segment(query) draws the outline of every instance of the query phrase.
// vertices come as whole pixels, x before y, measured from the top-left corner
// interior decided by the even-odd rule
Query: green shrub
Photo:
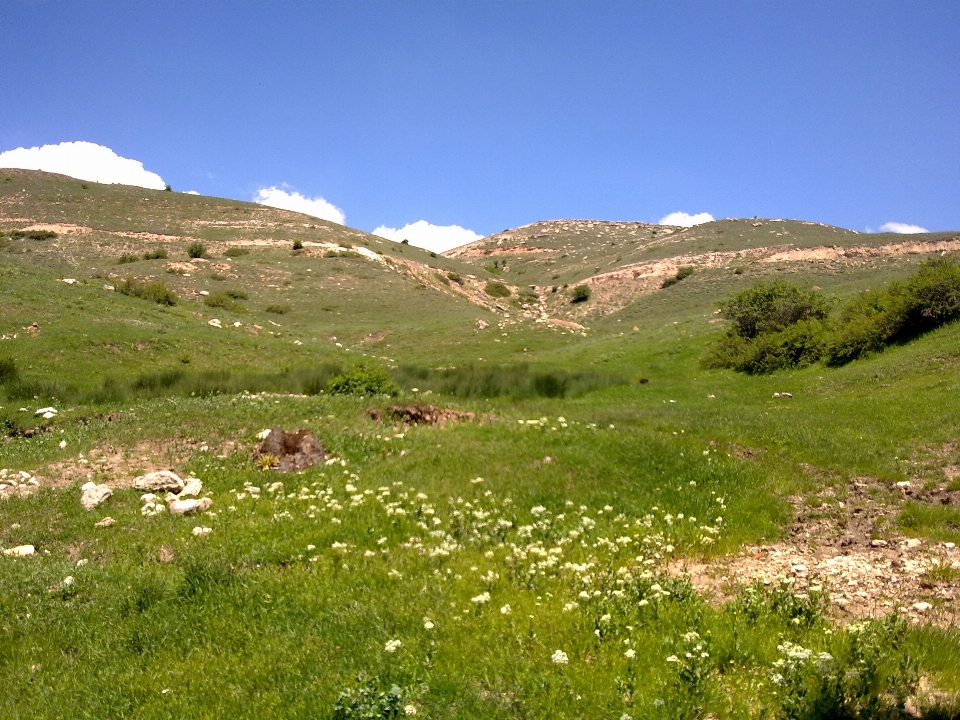
[[[511,293],[510,289],[501,282],[495,281],[486,283],[485,288],[485,292],[488,296],[496,298],[502,298],[509,297]]]
[[[370,366],[355,366],[330,379],[328,386],[328,391],[333,394],[361,395],[365,396],[376,395],[386,395],[395,396],[399,394],[400,389],[387,372],[381,369]]]
[[[675,275],[663,281],[661,285],[661,289],[669,287],[685,279],[694,273],[694,268],[691,266],[684,266],[678,269]]]
[[[28,239],[36,241],[43,241],[56,238],[58,236],[56,232],[47,230],[12,230],[9,234],[12,239]]]
[[[815,320],[803,320],[775,333],[767,333],[749,341],[738,336],[727,337],[728,344],[721,343],[720,357],[724,357],[727,362],[714,364],[706,363],[708,367],[731,367],[736,370],[750,374],[767,374],[778,370],[806,366],[816,363],[822,358],[826,345],[826,331],[822,322]]]
[[[127,264],[137,262],[141,259],[138,255],[130,253],[124,253],[117,259],[116,264]]]
[[[230,247],[225,251],[224,255],[231,258],[240,257],[249,254],[250,251],[246,248],[238,247]]]
[[[207,253],[207,249],[203,243],[197,241],[189,244],[187,248],[187,253],[190,258],[197,259],[206,257]]]
[[[247,294],[241,291],[227,290],[225,291],[216,291],[204,297],[204,304],[209,307],[214,308],[220,308],[232,312],[243,314],[248,312],[247,308],[237,300],[247,299]]]
[[[536,291],[530,288],[523,288],[517,293],[520,300],[524,303],[534,302],[538,301],[540,297]]]
[[[293,243],[292,248],[294,251],[298,251],[303,249],[303,244],[301,240],[299,239],[295,239]]]
[[[116,291],[123,294],[154,302],[158,304],[170,306],[177,305],[178,297],[165,283],[158,281],[152,281],[146,282],[137,280],[133,278],[128,278],[116,285]]]
[[[0,384],[15,381],[18,376],[18,370],[15,361],[11,358],[4,359],[0,359]]]
[[[439,272],[435,274],[437,278],[443,285],[449,286],[451,281],[448,277]]]
[[[464,283],[462,276],[456,272],[450,271],[446,275],[449,280],[462,286]]]
[[[720,305],[722,317],[733,321],[733,332],[746,339],[751,339],[765,333],[776,332],[802,320],[825,320],[829,312],[828,303],[820,292],[795,285],[778,279],[772,282],[759,281],[752,287],[738,293]]]
[[[160,248],[154,250],[145,252],[142,256],[143,260],[153,260],[168,259],[168,253],[166,249]]]
[[[280,315],[284,314],[289,313],[292,309],[290,305],[282,304],[273,304],[265,307],[265,312]]]
[[[574,287],[572,294],[572,303],[580,303],[588,301],[593,293],[590,286],[584,284]]]

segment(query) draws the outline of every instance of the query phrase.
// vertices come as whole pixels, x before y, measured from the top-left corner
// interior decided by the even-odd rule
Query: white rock
[[[64,586],[69,586],[73,584],[74,584],[75,580],[73,576],[67,576],[62,582],[63,587]]]
[[[191,477],[186,479],[183,490],[179,493],[179,497],[183,498],[191,496],[199,496],[203,489],[202,481],[195,477]]]
[[[42,415],[43,419],[52,419],[57,414],[54,412],[47,412]]]
[[[168,508],[172,514],[181,516],[207,510],[213,504],[210,498],[192,499],[181,500],[177,499],[168,502]]]
[[[56,408],[50,407],[39,408],[35,413],[35,416],[42,416],[40,415],[46,416],[47,414],[51,414],[55,415],[57,412]]]
[[[907,547],[912,549],[918,547],[922,544],[921,540],[915,538],[911,538],[906,541]]]
[[[208,325],[209,325],[216,328],[222,328],[221,320],[217,319],[210,319],[212,320],[208,321]]]
[[[272,431],[271,429],[264,429],[259,433],[257,434],[257,438],[261,440],[264,440],[269,436]]]
[[[3,555],[10,557],[23,557],[35,555],[35,547],[32,545],[22,545],[16,547],[4,550]]]
[[[202,526],[198,526],[193,528],[192,532],[193,536],[198,537],[202,537],[207,535],[211,533],[212,529],[208,527]]]
[[[901,488],[907,488],[911,486],[911,482],[909,481],[901,481],[896,483],[897,486]]]
[[[925,612],[931,609],[932,605],[926,602],[918,602],[914,603],[912,607],[919,612]]]
[[[157,494],[151,493],[144,493],[140,499],[141,505],[151,504],[156,502],[158,498]]]
[[[183,489],[184,483],[173,471],[163,470],[137,477],[134,481],[134,487],[139,490],[155,492],[158,491],[168,491],[179,492]]]
[[[876,539],[871,541],[871,546],[876,547],[885,547],[888,545],[887,541],[880,539]]]
[[[151,517],[159,514],[165,511],[165,506],[160,503],[148,503],[141,508],[141,514],[146,517]]]
[[[104,528],[109,527],[116,524],[116,520],[110,516],[103,518],[100,522],[95,523],[95,527],[100,528]]]
[[[81,503],[85,510],[89,511],[97,507],[107,500],[112,495],[112,491],[106,484],[98,485],[93,482],[88,482],[81,487]]]

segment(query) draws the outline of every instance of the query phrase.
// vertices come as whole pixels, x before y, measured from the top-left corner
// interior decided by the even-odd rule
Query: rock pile
[[[257,445],[253,453],[253,459],[263,466],[287,472],[303,470],[323,462],[325,457],[324,449],[316,434],[308,430],[298,430],[294,432],[286,432],[278,427],[261,433],[262,442]]]
[[[203,491],[203,484],[198,478],[192,477],[183,480],[173,472],[165,470],[151,473],[134,479],[134,488],[152,490],[141,496],[141,514],[146,517],[151,517],[166,511],[179,516],[207,511],[212,505],[212,501],[209,497],[197,498]],[[167,491],[166,497],[162,498],[155,493]]]
[[[0,469],[0,500],[13,495],[24,496],[36,491],[40,484],[36,478],[26,471],[15,471],[7,469]]]

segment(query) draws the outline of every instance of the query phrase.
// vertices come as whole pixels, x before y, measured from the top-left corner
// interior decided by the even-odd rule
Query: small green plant
[[[449,280],[462,286],[464,283],[463,277],[459,274],[453,271],[449,271],[446,276]]]
[[[172,192],[172,187],[170,184],[166,184],[164,188],[164,191],[168,192]]]
[[[304,246],[303,247],[303,242],[299,239],[295,239],[291,248],[295,251],[303,250]]]
[[[328,386],[328,391],[333,394],[356,395],[368,396],[375,395],[386,395],[395,396],[399,394],[400,389],[387,372],[381,369],[370,366],[355,366],[330,379]]]
[[[207,250],[204,244],[198,241],[196,241],[189,244],[187,248],[187,253],[190,258],[196,259],[205,258],[207,255]]]
[[[679,268],[675,275],[663,281],[661,285],[661,290],[680,282],[694,273],[694,268],[691,266],[684,266]]]
[[[37,241],[44,241],[58,237],[56,232],[48,230],[12,230],[9,234],[12,239],[27,239]]]
[[[523,304],[524,304],[538,301],[540,297],[536,291],[531,288],[524,288],[518,291],[518,297]]]
[[[143,260],[153,260],[168,259],[168,253],[166,249],[162,248],[159,248],[154,250],[145,252],[142,256]]]
[[[162,305],[172,306],[177,304],[178,300],[176,295],[165,283],[158,281],[152,281],[146,282],[137,280],[133,278],[128,278],[116,285],[116,291],[126,295],[150,301]]]
[[[220,308],[232,312],[241,314],[245,314],[249,311],[239,300],[247,299],[248,295],[244,291],[228,290],[223,291],[216,291],[204,297],[204,304],[209,307],[214,308]]]
[[[227,257],[234,258],[243,256],[249,254],[249,249],[240,247],[230,247],[225,251],[224,255]]]
[[[130,253],[124,253],[117,259],[116,264],[127,264],[137,262],[141,259],[138,255]]]
[[[496,298],[503,298],[508,297],[512,294],[509,288],[501,282],[496,281],[492,281],[485,284],[485,292],[488,296]]]
[[[166,272],[170,274],[181,276],[185,275],[186,273],[184,269],[179,267],[166,267]]]
[[[378,677],[368,678],[363,675],[359,675],[356,687],[346,688],[340,693],[333,710],[333,720],[388,720],[401,717],[408,713],[405,709],[405,703],[408,695],[402,688],[394,683],[386,690]]]
[[[271,304],[265,308],[265,312],[273,314],[283,315],[289,313],[292,309],[290,305],[282,304]]]
[[[590,299],[592,292],[590,286],[584,284],[576,286],[573,290],[571,298],[571,303],[582,303],[587,301]]]

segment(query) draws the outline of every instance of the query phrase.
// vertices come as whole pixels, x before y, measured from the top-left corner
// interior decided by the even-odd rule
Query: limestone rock
[[[116,520],[112,517],[108,516],[99,521],[100,522],[95,523],[95,527],[100,528],[104,528],[109,527],[116,524]]]
[[[88,482],[81,487],[81,503],[86,511],[90,511],[100,505],[112,496],[112,491],[106,484],[98,485],[93,482]]]
[[[172,514],[180,516],[205,511],[212,506],[212,500],[209,498],[195,499],[191,498],[182,500],[175,499],[168,502],[168,508]]]
[[[211,533],[212,529],[208,527],[202,526],[198,526],[193,528],[192,532],[193,536],[198,537],[203,537]]]
[[[155,493],[144,493],[140,499],[141,505],[146,505],[157,502],[158,497]]]
[[[191,477],[186,479],[184,487],[178,495],[181,498],[193,496],[199,496],[203,489],[202,481],[195,477]]]
[[[183,482],[173,471],[161,470],[137,477],[134,481],[134,487],[139,490],[151,492],[165,491],[180,492],[184,486]]]
[[[16,547],[7,549],[3,551],[3,555],[10,557],[23,557],[35,555],[35,547],[32,545],[22,545]]]

